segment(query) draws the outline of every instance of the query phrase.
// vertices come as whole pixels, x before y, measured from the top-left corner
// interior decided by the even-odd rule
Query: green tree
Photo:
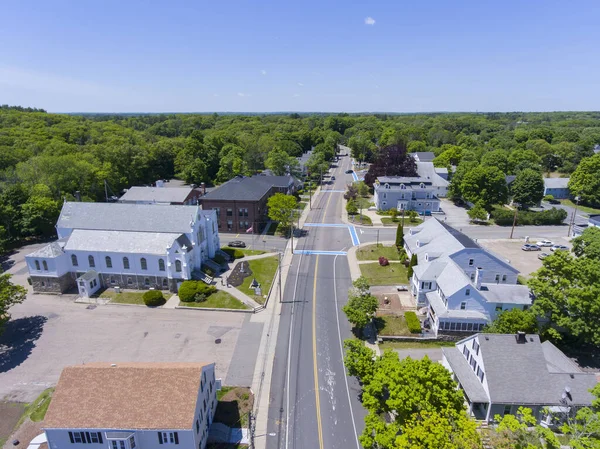
[[[536,424],[536,418],[534,417],[531,409],[523,407],[519,407],[516,415],[506,414],[503,416],[495,415],[494,419],[498,424],[495,429],[495,434],[492,434],[491,442],[494,448],[501,449],[557,449],[561,446],[555,435],[548,429]],[[544,447],[540,441],[541,437],[544,441]]]
[[[279,222],[281,226],[285,229],[289,228],[293,220],[293,214],[297,206],[297,201],[295,197],[281,193],[276,193],[268,199],[267,203],[268,209],[268,216],[271,220]]]
[[[568,185],[571,194],[575,196],[579,196],[582,203],[594,207],[600,207],[600,153],[590,157],[582,159],[574,173],[572,173]]]
[[[396,222],[397,220],[398,214],[398,210],[395,208],[390,208],[389,211],[390,216],[393,222]]]
[[[270,152],[265,162],[265,166],[272,171],[274,175],[280,176],[289,173],[297,173],[298,169],[298,160],[294,157],[290,156],[284,151],[277,148]]]
[[[442,153],[433,160],[434,165],[437,167],[446,167],[450,165],[458,165],[463,157],[463,148],[453,145],[447,145],[442,148],[446,148]]]
[[[353,288],[349,291],[347,304],[342,309],[347,316],[349,322],[359,331],[363,329],[366,325],[370,323],[378,307],[378,300],[370,293],[368,281],[362,276],[353,282]]]
[[[346,205],[346,210],[349,215],[356,215],[358,212],[358,207],[355,200],[349,200]]]
[[[600,345],[600,329],[597,325],[600,320],[600,260],[584,257],[576,258],[566,251],[557,251],[550,256],[544,259],[542,268],[535,272],[528,284],[536,299],[531,310],[540,318],[550,320],[543,330],[551,339],[558,341],[565,337],[574,338],[585,344]]]
[[[55,234],[55,225],[60,213],[60,209],[58,203],[54,200],[45,196],[31,196],[26,203],[21,206],[21,228],[23,233],[27,235],[37,236],[39,235],[47,237]]]
[[[467,211],[467,213],[469,217],[472,221],[486,221],[488,218],[488,214],[484,208],[479,203]]]
[[[506,203],[508,196],[508,191],[504,173],[499,169],[495,167],[484,167],[480,166],[471,170],[465,174],[461,182],[460,190],[465,199],[475,204],[481,204],[486,210],[490,211],[493,205]]]
[[[514,202],[518,204],[521,207],[526,209],[540,203],[544,195],[544,182],[541,172],[531,169],[524,169],[518,173],[510,188]]]
[[[485,327],[483,332],[488,333],[515,334],[520,331],[530,334],[538,333],[538,325],[536,316],[528,310],[524,311],[516,308],[515,308],[501,312],[493,322]]]
[[[508,160],[509,174],[516,174],[520,171],[526,168],[534,169],[540,171],[541,169],[542,161],[541,157],[531,150],[515,150],[510,153]]]
[[[425,142],[423,141],[417,140],[413,140],[407,144],[407,148],[408,152],[412,153],[415,152],[423,152],[427,151],[427,146]],[[392,142],[395,143],[399,143],[397,142]]]
[[[496,150],[485,153],[481,159],[481,165],[491,167],[495,167],[499,168],[502,172],[507,173],[509,165],[508,164],[508,152],[501,150]]]
[[[591,227],[584,230],[583,233],[572,241],[573,247],[572,249],[575,255],[579,257],[587,257],[600,260],[600,228],[596,227]]]
[[[457,201],[463,198],[463,193],[461,189],[462,180],[467,173],[479,165],[476,161],[467,160],[463,160],[457,167],[454,173],[451,178],[448,190],[448,196],[453,200]]]
[[[417,258],[417,254],[415,254],[413,253],[410,259],[409,265],[407,271],[407,276],[409,280],[412,278],[413,274],[414,266],[416,266],[418,262]]]
[[[13,284],[10,280],[11,274],[0,274],[0,336],[5,328],[6,323],[10,320],[10,315],[9,310],[13,305],[21,303],[26,299],[26,289],[21,286]]]
[[[575,449],[600,449],[600,384],[597,384],[591,391],[596,398],[592,401],[592,407],[584,407],[577,410],[574,417],[570,411],[561,429],[564,434],[571,436],[570,446]]]
[[[369,195],[369,187],[362,181],[358,183],[357,182],[357,186],[358,194],[362,197],[368,197]]]
[[[344,359],[344,364],[348,372],[348,376],[355,376],[364,383],[369,383],[374,373],[375,363],[375,355],[374,351],[367,347],[365,345],[363,341],[355,339],[346,339],[344,342],[344,348],[346,352]]]
[[[399,251],[404,245],[404,238],[403,227],[401,223],[399,223],[397,227],[395,245],[398,249]]]

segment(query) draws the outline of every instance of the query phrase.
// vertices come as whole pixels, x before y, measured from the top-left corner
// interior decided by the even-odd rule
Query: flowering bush
[[[382,256],[380,257],[379,258],[379,262],[380,266],[387,266],[389,265],[389,261],[386,257]]]

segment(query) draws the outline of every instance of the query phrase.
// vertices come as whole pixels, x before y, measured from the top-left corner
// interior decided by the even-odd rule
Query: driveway
[[[438,362],[442,360],[442,352],[441,348],[430,348],[420,349],[416,348],[414,349],[394,349],[398,354],[400,359],[403,359],[407,357],[411,357],[413,359],[421,359],[427,356],[431,361]]]
[[[467,209],[463,207],[459,207],[454,204],[451,200],[445,198],[441,198],[441,207],[445,215],[444,218],[440,217],[439,218],[441,221],[443,219],[446,223],[454,227],[461,227],[470,225],[470,220],[467,214]]]

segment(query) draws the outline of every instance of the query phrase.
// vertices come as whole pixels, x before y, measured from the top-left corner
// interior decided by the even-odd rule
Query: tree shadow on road
[[[41,335],[47,318],[43,316],[31,316],[9,321],[6,325],[4,332],[0,337],[0,373],[6,372],[20,365],[28,358]]]

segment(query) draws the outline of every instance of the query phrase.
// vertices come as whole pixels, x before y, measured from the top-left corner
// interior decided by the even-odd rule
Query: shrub
[[[179,298],[183,302],[192,302],[195,300],[195,296],[197,292],[198,286],[198,281],[193,281],[184,281],[179,288],[178,293]]]
[[[195,297],[194,298],[194,302],[199,303],[206,301],[207,297],[208,296],[202,293],[196,293]]]
[[[550,194],[546,195],[543,198],[544,201],[550,201],[554,200],[554,196]]]
[[[405,248],[400,248],[398,252],[398,258],[400,261],[405,263],[407,259],[407,255],[405,250],[403,249]]]
[[[149,290],[143,294],[143,300],[146,305],[150,307],[155,307],[163,305],[166,301],[164,297],[162,292],[158,290]]]
[[[386,257],[382,256],[379,257],[379,262],[380,266],[387,266],[389,265],[389,261]]]
[[[539,212],[527,211],[518,211],[517,216],[517,225],[560,225],[567,217],[567,212],[562,209],[553,208]],[[510,226],[513,224],[514,216],[514,211],[501,208],[495,208],[491,215],[497,225],[504,226]]]
[[[234,259],[239,259],[244,257],[244,253],[240,250],[233,248],[227,247],[225,247],[221,249]]]
[[[405,311],[404,315],[407,325],[408,328],[411,333],[421,333],[421,324],[415,312],[411,311]]]

